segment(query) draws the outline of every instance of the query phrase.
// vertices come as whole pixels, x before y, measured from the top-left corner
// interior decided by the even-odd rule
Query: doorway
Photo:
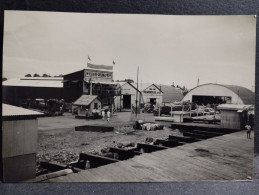
[[[150,103],[152,104],[156,104],[156,98],[150,98]]]
[[[131,95],[123,95],[123,108],[126,109],[130,109],[131,107]]]

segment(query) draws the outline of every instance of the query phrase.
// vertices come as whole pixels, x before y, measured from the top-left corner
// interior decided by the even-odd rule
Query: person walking
[[[105,118],[105,112],[106,111],[102,110],[101,114],[102,116],[103,121]]]
[[[250,139],[252,138],[250,136],[251,132],[251,127],[248,123],[245,127],[247,131],[247,138]]]
[[[108,122],[110,120],[110,116],[111,114],[109,109],[107,112],[107,118]]]

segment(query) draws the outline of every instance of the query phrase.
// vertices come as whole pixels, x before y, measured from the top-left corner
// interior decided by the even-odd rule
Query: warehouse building
[[[3,96],[3,103],[11,104],[12,105],[21,106],[23,102],[27,99],[62,99],[63,97],[63,82],[62,84],[63,78],[61,77],[23,77],[25,78],[15,79],[11,79],[7,80],[2,83],[3,90],[2,98]]]
[[[255,103],[255,94],[250,90],[246,88],[240,86],[232,85],[225,85],[210,83],[208,84],[200,85],[194,88],[187,93],[183,99],[183,101],[188,101],[193,102],[199,105],[215,104],[216,105],[228,103],[229,104],[237,104],[254,105]]]

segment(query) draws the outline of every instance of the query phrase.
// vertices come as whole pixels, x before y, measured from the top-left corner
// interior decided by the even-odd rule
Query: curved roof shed
[[[246,88],[240,86],[232,85],[224,85],[212,83],[210,83],[206,84],[200,85],[192,89],[187,93],[183,99],[183,101],[192,101],[193,96],[226,96],[231,97],[231,103],[236,104],[245,104],[250,105],[250,104],[254,105],[255,103],[255,93],[250,90]]]

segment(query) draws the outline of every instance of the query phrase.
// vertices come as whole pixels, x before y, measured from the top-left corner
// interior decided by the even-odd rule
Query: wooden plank
[[[72,176],[68,175],[60,180],[56,179],[54,181],[75,181],[79,182],[83,181],[98,182],[131,182],[178,181],[192,181],[221,180],[230,180],[245,179],[249,176],[252,176],[253,149],[253,143],[243,139],[242,132],[238,132],[233,135],[221,136],[221,139],[213,138],[176,147],[163,150],[155,151],[151,153],[145,153],[125,161],[118,162],[100,167],[83,171]],[[233,157],[239,153],[240,157]],[[244,152],[248,150],[248,154]],[[239,147],[241,143],[242,147]]]

